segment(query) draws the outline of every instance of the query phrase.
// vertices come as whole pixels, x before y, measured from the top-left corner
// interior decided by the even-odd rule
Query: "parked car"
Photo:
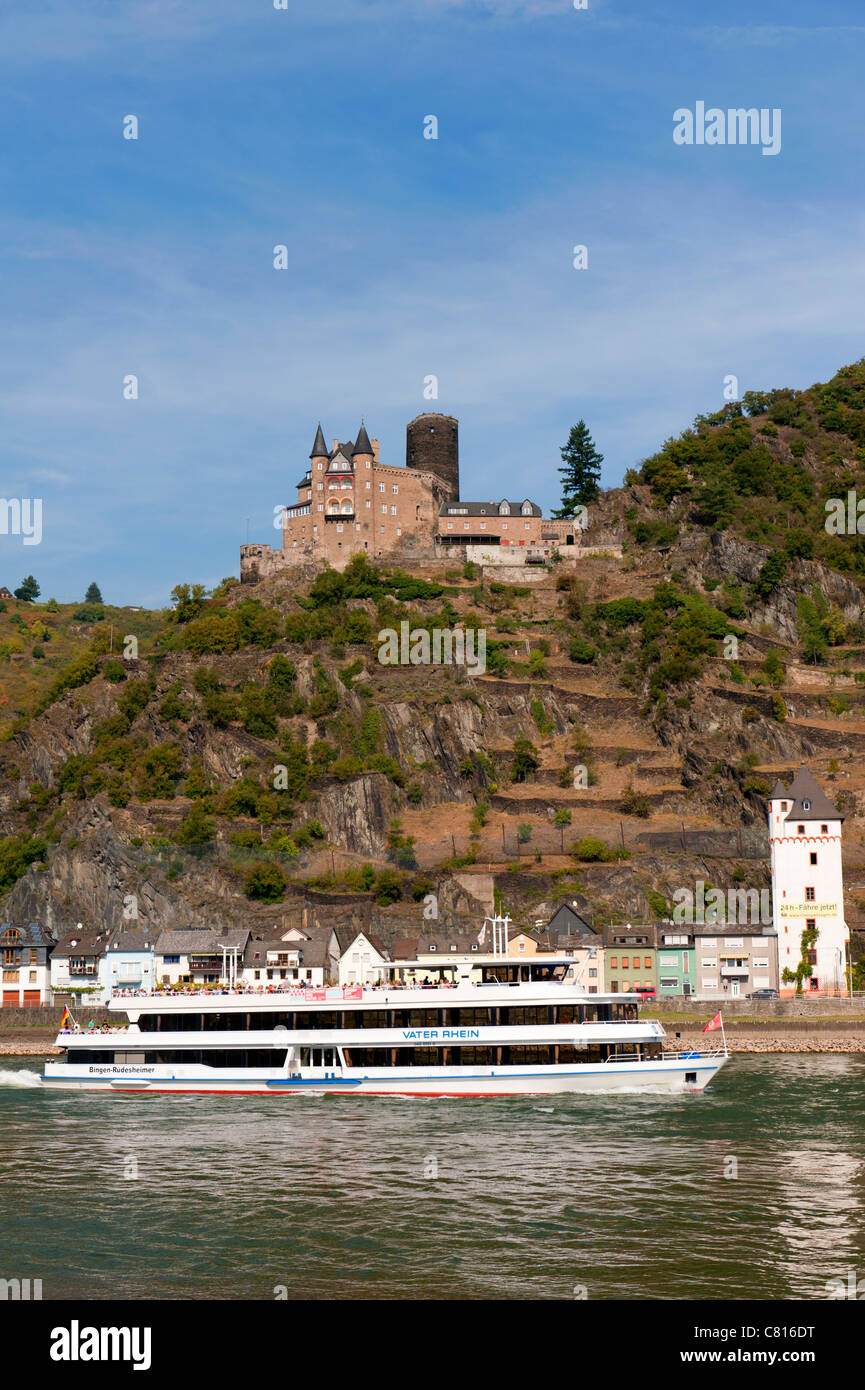
[[[763,988],[754,991],[746,995],[746,999],[777,999],[779,995],[777,990],[769,988]]]

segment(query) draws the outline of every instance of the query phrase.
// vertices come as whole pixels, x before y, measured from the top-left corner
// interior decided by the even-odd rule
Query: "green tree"
[[[283,901],[287,884],[286,878],[278,864],[259,861],[250,865],[244,877],[244,890],[247,897],[270,903]]]
[[[172,589],[171,596],[174,601],[174,616],[177,622],[185,623],[197,617],[201,611],[209,592],[203,584],[179,584]]]
[[[571,428],[567,444],[561,449],[562,465],[558,470],[562,480],[562,500],[560,509],[553,511],[553,517],[559,519],[569,519],[575,516],[577,508],[598,498],[602,456],[596,449],[591,434],[583,419]]]
[[[84,601],[87,603],[97,603],[102,604],[103,600],[99,586],[93,581],[89,586],[86,592]]]
[[[34,576],[30,575],[23,579],[20,587],[14,591],[14,596],[22,601],[31,602],[38,598],[40,593],[40,587]]]

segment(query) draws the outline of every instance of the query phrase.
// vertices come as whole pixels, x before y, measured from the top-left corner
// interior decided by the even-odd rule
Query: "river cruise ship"
[[[45,1087],[136,1093],[207,1093],[292,1095],[314,1092],[408,1096],[472,1096],[630,1091],[701,1092],[727,1059],[727,1049],[675,1052],[664,1049],[665,1032],[659,1021],[639,1018],[639,1004],[633,995],[588,993],[580,984],[572,957],[552,956],[516,960],[496,951],[461,962],[402,962],[390,967],[392,979],[375,988],[297,989],[259,995],[227,986],[222,993],[157,993],[112,998],[108,1008],[128,1021],[109,1031],[64,1029],[56,1040],[64,1055],[44,1066]]]

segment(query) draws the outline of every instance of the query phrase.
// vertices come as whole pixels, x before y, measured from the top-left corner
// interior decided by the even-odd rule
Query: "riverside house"
[[[294,936],[290,939],[262,940],[249,940],[243,955],[242,982],[247,988],[264,988],[282,985],[310,987],[323,987],[329,978],[329,957],[327,934],[320,933],[315,936]]]
[[[699,997],[708,1000],[720,1000],[745,996],[755,990],[765,988],[778,989],[778,938],[773,928],[756,925],[749,927],[712,923],[693,927],[696,950],[696,971]]]
[[[346,943],[338,964],[338,979],[340,985],[369,984],[387,979],[386,963],[389,959],[389,955],[380,941],[370,933],[359,931]],[[343,937],[343,933],[338,930],[338,936]]]
[[[7,923],[0,924],[0,962],[2,966],[2,992],[0,996],[0,1007],[33,1007],[50,1002],[50,952],[55,943],[52,935],[39,922],[18,925]]]
[[[245,950],[250,938],[250,931],[237,929],[215,930],[204,928],[188,928],[177,930],[160,932],[155,949],[155,966],[156,982],[166,984],[219,984],[236,956],[238,979],[241,973]]]

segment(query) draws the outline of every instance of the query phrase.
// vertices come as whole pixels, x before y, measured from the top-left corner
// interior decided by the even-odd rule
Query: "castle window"
[[[361,528],[360,523],[355,523],[355,527],[356,531],[360,531]]]
[[[398,485],[394,484],[392,487],[392,492],[395,496],[398,492]]]
[[[463,524],[464,526],[464,530],[469,530],[469,522],[465,522]]]
[[[797,833],[800,835],[804,835],[805,831],[805,826],[801,824],[797,826]]]
[[[452,531],[453,527],[453,523],[449,521],[447,524],[447,529]]]
[[[385,485],[382,481],[379,484],[379,490],[382,494],[385,490]]]
[[[526,502],[523,504],[522,511],[523,515],[530,516],[532,513],[532,508],[530,502]]]
[[[788,808],[787,803],[786,801],[782,801],[781,806],[781,810],[785,812]]]
[[[508,529],[508,523],[503,521],[502,525],[502,529],[503,531]]]
[[[816,928],[816,919],[806,919],[806,929],[811,930]]]
[[[371,503],[369,499],[367,499],[365,505],[368,510],[371,507]]]
[[[803,810],[808,811],[810,810],[811,806],[810,800],[803,800]]]
[[[343,529],[343,527],[342,523],[338,523],[336,528],[338,533],[342,533]]]
[[[499,511],[500,515],[510,515],[510,508],[507,502],[503,502],[500,504]]]
[[[805,900],[809,902],[815,901],[815,890],[813,886],[806,886],[805,891]]]
[[[322,471],[323,467],[323,463],[319,462],[317,466],[319,471]]]
[[[396,517],[397,511],[397,507],[393,504],[391,507],[391,514]]]
[[[480,524],[480,529],[483,529],[482,530],[486,528],[486,524],[485,521],[481,521]]]
[[[381,508],[382,514],[387,514],[387,506],[386,504],[382,504]]]
[[[321,511],[323,510],[323,503],[319,503],[317,507],[318,510]]]
[[[526,531],[530,529],[530,523],[526,521],[524,525]]]
[[[329,514],[337,514],[339,511],[339,503],[334,500],[330,502],[329,501],[327,509]]]
[[[367,480],[365,484],[366,490],[370,489],[371,485],[370,480]]]
[[[353,502],[349,499],[344,499],[341,505],[341,510],[343,514],[351,514],[353,511]]]
[[[828,834],[828,826],[825,824],[821,824],[821,834]]]
[[[810,865],[817,865],[817,852],[810,852]]]
[[[321,491],[324,487],[324,483],[320,482],[317,485],[317,490]]]
[[[370,469],[371,465],[371,461],[367,460],[365,465],[366,469]],[[369,486],[369,483],[367,483],[367,486]]]

